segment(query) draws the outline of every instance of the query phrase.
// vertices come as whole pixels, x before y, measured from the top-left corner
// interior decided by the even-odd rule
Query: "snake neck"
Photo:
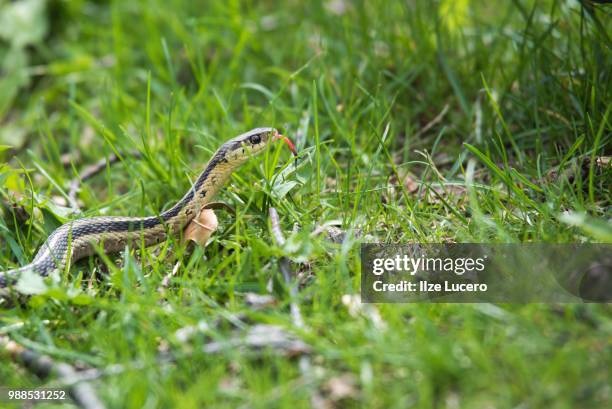
[[[173,207],[160,215],[161,219],[165,222],[173,233],[177,233],[183,228],[205,208],[206,204],[210,203],[212,200],[229,179],[233,171],[246,161],[244,160],[232,160],[228,159],[226,150],[222,147],[213,156],[192,187]]]

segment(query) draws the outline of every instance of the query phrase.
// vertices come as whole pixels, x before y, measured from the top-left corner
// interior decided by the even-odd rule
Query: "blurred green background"
[[[191,250],[173,240],[154,249],[132,249],[117,257],[86,260],[44,291],[11,309],[0,304],[0,333],[58,360],[101,370],[94,384],[108,407],[355,407],[596,408],[609,406],[611,312],[608,304],[560,305],[363,305],[359,303],[359,242],[612,242],[610,165],[612,53],[609,6],[566,0],[493,2],[472,0],[410,1],[90,1],[0,0],[0,199],[0,264],[4,269],[28,263],[49,232],[69,219],[100,214],[151,215],[168,208],[186,191],[212,153],[225,140],[256,126],[275,126],[293,139],[302,153],[297,169],[286,150],[250,163],[236,173],[219,198],[237,210],[236,215],[218,212],[221,227],[208,247]],[[275,346],[258,352],[235,347],[216,354],[205,352],[212,342],[229,345],[259,324],[274,325],[295,334],[311,347],[309,372]],[[88,166],[121,151],[124,159],[83,184],[75,202],[67,193],[71,182]],[[10,362],[0,368],[0,378],[5,385],[35,387],[49,384]],[[281,282],[276,261],[282,254],[291,258],[301,288],[295,301]],[[282,247],[272,243],[268,207],[278,208],[288,243]],[[267,295],[271,287],[274,304],[256,307],[249,294]],[[300,306],[305,326],[297,326],[288,306],[292,299]]]

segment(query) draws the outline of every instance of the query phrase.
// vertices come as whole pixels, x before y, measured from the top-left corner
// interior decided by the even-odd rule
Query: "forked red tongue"
[[[293,155],[294,156],[298,156],[298,154],[295,146],[291,140],[287,137],[280,134],[278,134],[278,138],[283,140],[288,146]]]
[[[295,146],[291,140],[285,136],[277,132],[275,136],[274,134],[274,139],[277,140],[277,139],[281,139],[286,143],[289,148],[289,149],[293,155],[293,156],[297,156],[297,149],[295,149]]]

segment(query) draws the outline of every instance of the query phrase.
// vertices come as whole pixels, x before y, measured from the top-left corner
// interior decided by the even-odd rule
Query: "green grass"
[[[170,207],[188,188],[214,150],[226,139],[257,126],[275,126],[293,139],[302,153],[297,171],[287,151],[273,152],[240,168],[218,198],[236,208],[236,216],[219,211],[220,228],[210,245],[192,252],[172,238],[157,248],[132,248],[123,255],[85,260],[63,275],[61,284],[10,309],[0,306],[0,333],[61,361],[104,369],[119,363],[122,371],[104,375],[93,383],[108,407],[308,407],[315,392],[337,407],[513,407],[596,408],[610,405],[611,310],[607,304],[527,305],[381,305],[351,313],[341,300],[344,294],[359,294],[359,241],[392,242],[612,242],[611,203],[612,171],[597,162],[612,151],[612,67],[610,7],[588,11],[569,1],[314,2],[263,2],[158,0],[149,2],[53,1],[22,30],[35,33],[20,46],[0,34],[3,77],[0,82],[0,157],[0,193],[3,205],[0,227],[0,265],[6,269],[27,263],[50,232],[66,220],[88,215],[152,215]],[[256,324],[274,324],[296,333],[312,347],[313,378],[301,374],[298,360],[266,352],[259,356],[235,349],[214,355],[202,351],[211,340],[222,341]],[[82,214],[71,214],[65,197],[71,181],[84,167],[116,152],[124,152],[122,161],[85,183],[79,195]],[[292,258],[303,282],[297,299],[306,327],[295,329],[276,260],[282,254]],[[50,386],[2,356],[0,384],[16,387]],[[258,312],[245,303],[245,292],[266,293],[271,279],[277,304]],[[270,205],[278,209],[288,242],[282,249],[273,244],[268,215]],[[335,401],[329,392],[330,378],[351,377],[354,389],[344,400]],[[348,234],[340,245],[310,232],[332,221]],[[186,341],[176,335],[177,329],[205,321],[210,329]],[[177,267],[168,287],[159,292],[163,278]],[[47,25],[47,34],[26,30]],[[67,166],[62,160],[66,153],[73,159]]]

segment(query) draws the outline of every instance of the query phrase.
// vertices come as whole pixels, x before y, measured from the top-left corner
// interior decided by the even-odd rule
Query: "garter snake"
[[[233,171],[253,156],[261,152],[273,141],[283,139],[296,156],[295,148],[291,142],[272,128],[256,128],[224,143],[213,155],[196,181],[183,197],[173,207],[157,216],[139,217],[105,216],[79,219],[67,222],[52,232],[36,254],[32,262],[22,267],[0,273],[0,287],[5,287],[16,280],[22,272],[29,270],[45,277],[55,269],[61,270],[70,262],[95,254],[98,247],[105,253],[113,253],[121,250],[129,243],[144,242],[145,247],[164,241],[169,234],[178,234],[216,194],[229,178]]]

